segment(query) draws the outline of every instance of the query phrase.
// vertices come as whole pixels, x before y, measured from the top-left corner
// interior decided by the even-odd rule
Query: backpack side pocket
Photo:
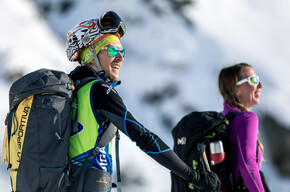
[[[2,161],[6,162],[8,164],[8,168],[10,171],[11,180],[12,186],[12,190],[16,192],[17,177],[19,165],[20,165],[24,142],[25,142],[25,138],[26,130],[33,100],[34,96],[34,95],[28,97],[21,102],[20,102],[18,106],[14,108],[9,112],[7,116],[6,127],[6,132],[4,137],[4,141],[5,143],[3,146],[6,152],[6,156],[2,158]]]

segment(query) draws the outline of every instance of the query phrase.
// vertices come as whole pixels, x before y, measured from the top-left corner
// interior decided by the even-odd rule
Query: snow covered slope
[[[207,1],[198,0],[194,6],[188,6],[182,10],[183,15],[194,23],[192,27],[187,26],[184,18],[174,12],[168,2],[164,0],[142,1],[118,0],[106,1],[93,1],[89,0],[75,1],[75,6],[65,13],[59,11],[57,1],[51,1],[54,7],[45,19],[40,15],[33,1],[23,0],[1,1],[0,12],[0,21],[2,25],[0,33],[0,63],[3,69],[0,71],[1,99],[5,103],[0,106],[0,118],[4,121],[8,106],[8,93],[11,83],[6,80],[7,75],[15,71],[26,73],[41,67],[63,70],[68,72],[78,64],[67,61],[65,53],[65,39],[67,31],[83,20],[100,16],[104,11],[115,10],[124,19],[127,29],[127,34],[121,39],[126,51],[126,57],[120,74],[122,83],[117,89],[127,106],[134,116],[148,128],[159,135],[165,142],[172,146],[172,140],[170,134],[171,127],[165,127],[164,121],[169,121],[169,125],[173,125],[191,109],[200,110],[222,110],[222,100],[218,93],[217,84],[217,76],[220,69],[225,66],[240,62],[247,62],[252,65],[260,77],[264,87],[262,91],[261,104],[253,109],[258,112],[270,113],[286,126],[290,127],[290,91],[288,84],[289,80],[290,26],[288,9],[290,4],[287,0],[267,1],[238,0],[234,1],[218,0]],[[122,191],[166,192],[170,191],[170,180],[169,171],[160,166],[148,157],[122,134],[121,141],[121,165],[124,183]],[[280,177],[269,160],[261,164],[273,191],[288,192],[290,187],[290,179]],[[5,165],[1,164],[0,169],[0,183],[2,191],[10,191],[9,177]],[[148,103],[145,98],[149,93],[164,92],[170,89],[174,91],[155,103]],[[3,138],[4,130],[4,123],[0,130],[0,137]],[[40,0],[36,2],[45,2],[45,0]]]

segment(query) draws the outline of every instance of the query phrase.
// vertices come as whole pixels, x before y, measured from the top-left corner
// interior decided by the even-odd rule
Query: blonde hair
[[[219,74],[218,81],[219,90],[225,102],[229,103],[230,105],[238,107],[241,111],[248,111],[248,109],[241,103],[239,98],[238,97],[235,93],[237,88],[237,82],[243,78],[244,78],[244,76],[243,72],[245,67],[252,67],[252,66],[246,63],[239,63],[234,65],[233,65],[222,69]],[[262,144],[258,139],[257,142],[260,147],[262,151],[263,154],[264,152],[264,148]]]

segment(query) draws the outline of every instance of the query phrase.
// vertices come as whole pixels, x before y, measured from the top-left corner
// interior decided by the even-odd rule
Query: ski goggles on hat
[[[121,57],[125,57],[125,50],[124,48],[120,48],[120,50],[118,47],[112,46],[108,46],[110,47],[102,47],[101,50],[108,50],[108,55],[111,57],[116,57],[119,51],[121,52],[119,53],[123,56]]]
[[[115,34],[118,33],[122,36],[121,37],[126,33],[126,29],[124,24],[122,20],[117,13],[113,12],[114,11],[111,11],[107,12],[103,15],[100,17],[99,22],[98,21],[102,33],[104,34],[109,33]]]
[[[246,82],[247,82],[251,85],[258,85],[259,83],[259,77],[257,76],[250,76],[252,77],[248,77],[237,82],[237,85],[240,85]]]

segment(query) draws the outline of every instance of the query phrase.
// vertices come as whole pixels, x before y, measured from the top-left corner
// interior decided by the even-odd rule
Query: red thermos
[[[214,141],[210,143],[210,159],[211,165],[213,165],[223,162],[225,159],[225,154],[222,141],[218,140],[219,141]]]

